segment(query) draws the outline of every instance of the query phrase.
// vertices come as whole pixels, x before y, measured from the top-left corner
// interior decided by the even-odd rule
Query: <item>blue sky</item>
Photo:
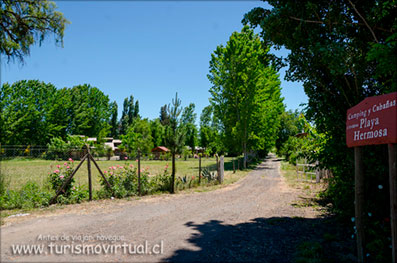
[[[201,110],[208,105],[210,83],[207,78],[210,56],[217,45],[226,43],[232,32],[241,30],[243,15],[254,7],[265,6],[265,3],[257,1],[219,1],[215,2],[203,1],[151,1],[147,2],[135,1],[70,1],[57,1],[58,10],[62,12],[71,23],[66,29],[63,48],[55,45],[51,36],[40,46],[31,47],[31,56],[25,58],[25,64],[21,65],[17,61],[7,63],[3,56],[2,61],[2,83],[7,82],[11,83],[23,79],[38,79],[45,82],[51,82],[58,88],[69,87],[86,83],[99,88],[112,100],[118,103],[120,115],[124,98],[132,94],[140,103],[140,115],[151,119],[159,116],[160,106],[170,103],[177,91],[184,107],[192,102],[196,104],[196,113],[200,116]],[[282,84],[282,93],[287,109],[297,109],[301,103],[307,103],[307,98],[300,83],[285,82],[283,69],[280,73]],[[286,50],[278,52],[286,56]]]

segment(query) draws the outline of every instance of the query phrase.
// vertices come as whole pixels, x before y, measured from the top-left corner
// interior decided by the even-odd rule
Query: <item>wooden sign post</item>
[[[347,111],[346,130],[346,142],[348,147],[354,147],[355,157],[355,221],[357,233],[357,254],[359,262],[364,262],[364,231],[363,220],[365,211],[363,211],[364,199],[364,186],[362,154],[364,150],[362,146],[380,144],[389,144],[389,168],[390,190],[391,222],[393,263],[397,263],[397,199],[396,190],[397,186],[396,165],[397,122],[397,92],[367,98]]]

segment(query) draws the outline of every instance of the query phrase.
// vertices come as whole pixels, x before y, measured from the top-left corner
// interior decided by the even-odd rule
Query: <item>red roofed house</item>
[[[160,155],[164,154],[170,151],[169,149],[163,146],[159,146],[154,148],[150,151],[153,153],[156,160],[160,159]]]

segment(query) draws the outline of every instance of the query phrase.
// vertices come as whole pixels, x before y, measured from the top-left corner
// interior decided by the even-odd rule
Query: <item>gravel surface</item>
[[[66,208],[64,213],[44,214],[34,217],[28,216],[23,220],[9,223],[1,227],[1,261],[48,262],[76,262],[121,261],[125,262],[166,261],[179,262],[193,261],[276,262],[291,262],[298,244],[306,240],[311,240],[320,234],[315,226],[321,225],[322,218],[311,208],[298,208],[290,205],[299,198],[298,190],[289,188],[280,174],[280,161],[272,155],[243,179],[232,185],[210,192],[154,196],[131,201],[119,200],[109,200],[105,203],[97,202]],[[144,244],[147,240],[149,249],[155,244],[162,244],[162,255],[141,255],[124,253],[122,247],[115,253],[106,253],[102,250],[96,255],[82,255],[75,251],[71,253],[69,248],[63,247],[67,252],[58,250],[59,255],[55,254],[55,246],[51,254],[48,244],[56,244],[60,250],[63,245],[97,245],[101,245]],[[43,245],[45,255],[16,255],[12,253],[12,244],[36,244]],[[122,239],[114,242],[101,240],[106,238]],[[39,240],[40,236],[59,240]],[[142,253],[142,245],[134,250]],[[83,242],[78,238],[85,238],[90,240]],[[62,240],[69,237],[68,242]]]

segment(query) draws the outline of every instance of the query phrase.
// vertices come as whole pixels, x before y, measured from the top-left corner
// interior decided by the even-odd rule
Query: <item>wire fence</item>
[[[73,148],[58,150],[52,150],[47,147],[43,146],[0,145],[0,175],[6,189],[19,190],[28,182],[34,182],[41,187],[48,187],[48,175],[60,167],[70,167],[75,168],[88,150]],[[89,149],[103,172],[111,167],[137,166],[137,155],[124,153],[118,153],[109,155],[98,152],[95,148]],[[151,176],[155,176],[164,172],[166,168],[171,171],[172,162],[170,155],[162,155],[160,159],[153,155],[141,155],[141,169],[147,170]],[[183,178],[197,177],[199,174],[199,157],[193,158],[186,158],[177,154],[176,163],[176,176]],[[216,175],[217,169],[216,157],[201,157],[201,171],[203,175],[212,176]],[[76,186],[83,187],[87,187],[88,183],[88,172],[87,165],[83,164],[74,177]],[[100,174],[96,169],[92,169],[92,181],[93,189],[100,189]],[[230,162],[227,167],[232,167]]]

